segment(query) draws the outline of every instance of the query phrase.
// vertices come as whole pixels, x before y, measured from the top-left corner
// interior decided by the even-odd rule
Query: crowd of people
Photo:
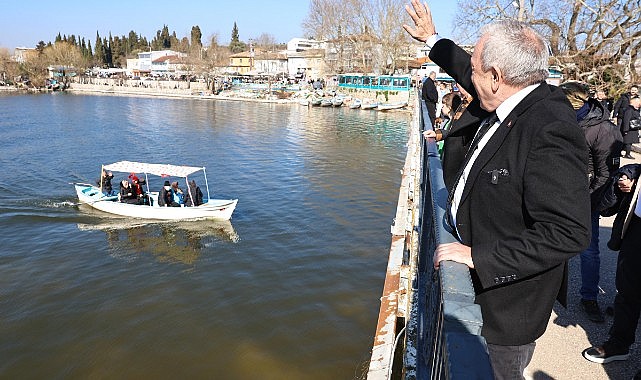
[[[482,334],[487,344],[489,359],[496,379],[521,379],[534,353],[537,339],[545,332],[555,300],[567,305],[568,260],[579,254],[581,259],[581,307],[591,321],[602,323],[604,319],[597,301],[600,265],[599,254],[599,216],[616,215],[608,248],[620,251],[617,265],[614,316],[609,339],[601,345],[583,350],[583,358],[598,363],[628,359],[641,311],[641,279],[636,273],[641,266],[641,206],[638,182],[641,164],[630,164],[619,168],[621,157],[632,158],[631,145],[638,142],[640,100],[636,84],[613,105],[603,90],[592,93],[586,83],[567,82],[555,87],[547,83],[549,51],[547,41],[528,24],[511,20],[495,22],[484,27],[471,55],[453,42],[437,34],[429,7],[418,0],[411,0],[411,6],[405,7],[414,25],[402,25],[411,37],[426,44],[430,51],[429,57],[456,81],[450,95],[439,96],[433,74],[423,80],[421,93],[433,128],[424,131],[424,136],[442,142],[443,177],[449,195],[446,208],[447,223],[458,242],[437,245],[434,255],[434,265],[437,270],[442,261],[455,261],[468,265],[483,318]]]
[[[105,196],[110,197],[116,197],[119,202],[138,205],[153,205],[153,200],[150,200],[149,193],[143,187],[146,183],[145,179],[139,179],[135,173],[131,173],[128,178],[120,181],[119,187],[119,191],[115,191],[111,182],[114,176],[112,172],[103,169],[101,178],[96,181]],[[188,188],[186,192],[181,189],[177,181],[171,182],[165,181],[163,186],[160,190],[156,201],[158,206],[163,207],[191,207],[203,204],[203,194],[200,188],[193,179],[188,184]]]

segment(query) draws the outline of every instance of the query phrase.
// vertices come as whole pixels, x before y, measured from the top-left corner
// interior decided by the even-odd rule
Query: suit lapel
[[[547,84],[543,83],[524,98],[506,117],[475,160],[473,165],[466,180],[460,203],[463,204],[477,181],[482,169],[494,156],[503,144],[505,139],[516,126],[519,117],[535,103],[549,95],[550,90]]]
[[[473,164],[467,177],[461,199],[461,205],[465,201],[478,177],[481,172],[481,170],[495,154],[501,146],[503,142],[512,129],[513,122],[509,117],[504,120],[479,154]]]

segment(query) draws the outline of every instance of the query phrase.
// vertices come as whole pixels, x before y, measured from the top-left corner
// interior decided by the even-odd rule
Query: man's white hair
[[[548,45],[542,36],[531,27],[524,23],[512,20],[503,20],[484,26],[481,30],[481,38],[484,42],[481,54],[481,69],[486,72],[493,66],[499,67],[507,84],[519,87],[523,87],[543,81],[548,77],[549,51]]]

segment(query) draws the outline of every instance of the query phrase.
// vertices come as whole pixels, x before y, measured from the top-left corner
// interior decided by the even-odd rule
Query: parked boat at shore
[[[407,102],[397,102],[395,103],[384,103],[378,104],[377,110],[381,111],[385,111],[403,108],[407,106]]]
[[[361,109],[366,110],[375,109],[378,107],[379,103],[368,99],[364,99],[361,103]]]

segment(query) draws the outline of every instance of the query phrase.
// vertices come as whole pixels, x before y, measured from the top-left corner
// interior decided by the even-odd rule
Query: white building
[[[276,53],[270,52],[256,52],[254,59],[254,69],[255,71],[271,75],[288,74],[288,57],[286,52],[280,52]]]
[[[16,47],[14,50],[14,55],[13,53],[12,59],[16,62],[20,63],[24,63],[29,57],[36,56],[38,51],[34,48],[20,47]]]
[[[155,68],[158,70],[155,74],[162,74],[170,70],[172,64],[176,65],[177,60],[167,59],[161,59],[164,57],[174,57],[177,59],[181,59],[187,57],[187,54],[178,52],[171,50],[164,50],[160,51],[153,51],[138,53],[138,58],[134,59],[127,59],[127,71],[130,75],[139,76],[151,75]],[[175,66],[173,68],[175,71]]]
[[[324,49],[324,42],[315,40],[299,38],[292,38],[287,44],[287,52],[301,52],[306,50],[317,49]]]

